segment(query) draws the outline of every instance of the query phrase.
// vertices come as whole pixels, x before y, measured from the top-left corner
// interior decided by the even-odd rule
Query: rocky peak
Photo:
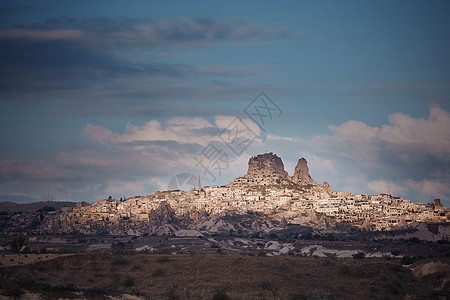
[[[228,185],[233,186],[235,185],[240,187],[245,186],[263,185],[290,184],[291,182],[290,178],[287,173],[284,169],[284,165],[280,157],[270,152],[251,157],[248,162],[248,169],[247,174],[241,177],[235,179]]]
[[[256,177],[261,177],[265,175],[278,175],[283,177],[287,177],[288,175],[284,169],[284,165],[280,157],[279,157],[271,152],[269,153],[261,154],[250,158],[248,163],[248,167],[247,176]]]
[[[326,182],[328,181],[324,181],[322,185],[325,192],[330,196],[332,195],[333,191],[332,192],[332,187]]]
[[[445,208],[442,204],[440,200],[441,199],[434,199],[433,203],[432,204],[433,209],[440,209]]]
[[[292,177],[292,181],[297,184],[302,185],[317,185],[315,181],[310,176],[308,167],[307,162],[305,158],[300,158],[302,159],[299,159],[296,167],[295,168],[294,173]]]

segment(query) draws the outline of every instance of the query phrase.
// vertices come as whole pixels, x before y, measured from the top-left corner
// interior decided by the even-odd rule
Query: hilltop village
[[[153,195],[132,197],[124,200],[107,199],[91,204],[79,203],[74,207],[65,207],[60,210],[51,212],[47,215],[41,216],[33,231],[43,233],[94,233],[103,232],[111,234],[173,234],[181,230],[196,230],[214,233],[237,229],[235,225],[225,222],[223,217],[229,215],[252,215],[256,216],[248,226],[249,230],[258,231],[269,230],[274,227],[282,227],[288,224],[297,224],[322,229],[329,227],[348,228],[356,228],[369,231],[383,231],[414,222],[432,222],[441,223],[450,221],[450,210],[443,206],[437,198],[432,204],[413,203],[408,200],[388,194],[372,195],[353,195],[349,192],[335,192],[328,183],[318,184],[311,178],[306,159],[300,158],[292,176],[288,176],[280,157],[272,153],[266,153],[249,158],[247,174],[234,180],[225,186],[208,186],[186,192],[179,190],[157,192]],[[12,231],[24,230],[23,225],[31,222],[29,215],[22,215],[19,220],[3,230]]]

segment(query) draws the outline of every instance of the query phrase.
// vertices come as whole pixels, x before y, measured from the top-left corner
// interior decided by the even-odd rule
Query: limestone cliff
[[[302,159],[299,159],[296,167],[295,168],[294,173],[292,177],[292,181],[297,184],[302,185],[317,185],[315,181],[310,176],[308,167],[307,162],[305,158],[300,158]]]

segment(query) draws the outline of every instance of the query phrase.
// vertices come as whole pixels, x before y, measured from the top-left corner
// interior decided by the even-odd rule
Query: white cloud
[[[89,124],[83,129],[83,134],[95,141],[101,144],[109,143],[116,144],[138,142],[163,141],[171,141],[183,144],[196,144],[205,146],[212,142],[222,142],[219,136],[223,131],[229,129],[228,127],[236,117],[230,116],[215,116],[215,124],[211,124],[208,120],[201,118],[172,118],[164,125],[156,120],[152,120],[141,126],[135,126],[131,124],[126,124],[126,132],[122,134],[115,133],[101,126]],[[249,119],[241,119],[250,129],[255,135],[259,136],[260,132],[258,125]]]
[[[339,126],[329,125],[329,129],[333,131],[336,137],[353,140],[366,140],[374,137],[379,129],[371,127],[360,121],[351,120],[344,123]]]
[[[268,133],[266,137],[266,140],[281,141],[292,141],[290,142],[294,141],[294,139],[290,137],[284,137],[275,135]]]
[[[418,181],[413,180],[409,179],[406,181],[406,185],[415,192],[419,194],[423,198],[423,202],[430,202],[435,198],[439,198],[447,200],[449,199],[450,191],[449,182],[444,182],[438,179],[426,179]]]
[[[390,116],[389,120],[392,125],[385,125],[380,129],[379,136],[382,140],[402,147],[405,146],[417,147],[425,150],[426,152],[439,155],[446,155],[450,154],[450,113],[438,107],[431,107],[428,119],[416,119],[408,115],[397,113]]]
[[[113,133],[113,132],[101,126],[89,124],[87,124],[85,128],[83,130],[83,134],[101,144],[104,144],[112,140],[113,140],[117,139],[118,135]]]
[[[133,168],[153,172],[153,180],[161,177],[158,175],[170,176],[186,172],[201,175],[203,184],[224,184],[236,177],[245,173],[249,155],[254,155],[248,147],[242,155],[235,155],[220,136],[224,131],[226,137],[233,136],[235,127],[229,126],[236,123],[236,116],[216,116],[213,123],[203,118],[173,118],[164,123],[154,120],[147,122],[140,127],[127,123],[124,134],[117,133],[101,126],[87,124],[83,130],[83,134],[104,147],[108,156],[110,151],[117,152],[117,158],[125,171],[136,174],[138,170],[130,170]],[[209,176],[195,158],[201,158],[200,152],[212,142],[227,154],[228,164],[222,163],[220,172],[213,172],[216,177],[215,181]],[[131,183],[122,183],[121,179],[116,177],[113,182],[118,184],[109,184],[106,190],[113,192],[119,189],[128,189]],[[252,132],[252,137],[261,134],[258,125],[249,119],[240,119]],[[167,189],[168,182],[159,180],[152,183],[155,188],[163,190]],[[249,146],[253,149],[262,145],[261,141],[258,136]],[[142,190],[141,186],[136,186],[136,190]],[[94,163],[95,159],[89,160]]]
[[[446,155],[450,154],[450,113],[438,107],[431,107],[428,119],[416,119],[408,115],[397,113],[390,115],[389,119],[390,125],[384,125],[380,128],[369,126],[362,122],[358,121],[348,121],[338,126],[328,126],[334,132],[337,139],[343,142],[349,143],[353,146],[357,145],[359,150],[369,150],[370,145],[384,143],[389,145],[400,153],[407,152],[411,150],[416,151],[420,150],[431,154],[442,155]],[[380,150],[376,146],[374,150]]]

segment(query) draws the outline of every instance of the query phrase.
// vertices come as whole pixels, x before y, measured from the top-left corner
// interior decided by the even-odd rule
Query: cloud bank
[[[116,113],[113,107],[123,105],[125,101],[133,102],[134,106],[148,106],[149,102],[156,104],[155,99],[193,98],[201,89],[203,94],[208,95],[224,95],[224,91],[255,90],[253,86],[244,86],[234,82],[232,89],[223,78],[236,77],[265,76],[264,72],[241,67],[217,66],[203,66],[192,64],[162,62],[161,57],[177,56],[180,50],[188,56],[190,51],[226,45],[268,43],[277,39],[301,35],[284,28],[276,28],[247,22],[237,19],[220,20],[207,18],[180,18],[163,19],[100,18],[94,19],[50,19],[41,23],[0,28],[0,97],[0,101],[26,103],[54,106],[54,98],[58,99],[58,107],[67,107],[81,114],[87,110],[81,109],[89,103],[94,107],[89,112],[95,114],[97,105],[101,110]],[[201,81],[205,78],[217,78],[216,84],[206,84]],[[116,104],[104,106],[105,102]]]

